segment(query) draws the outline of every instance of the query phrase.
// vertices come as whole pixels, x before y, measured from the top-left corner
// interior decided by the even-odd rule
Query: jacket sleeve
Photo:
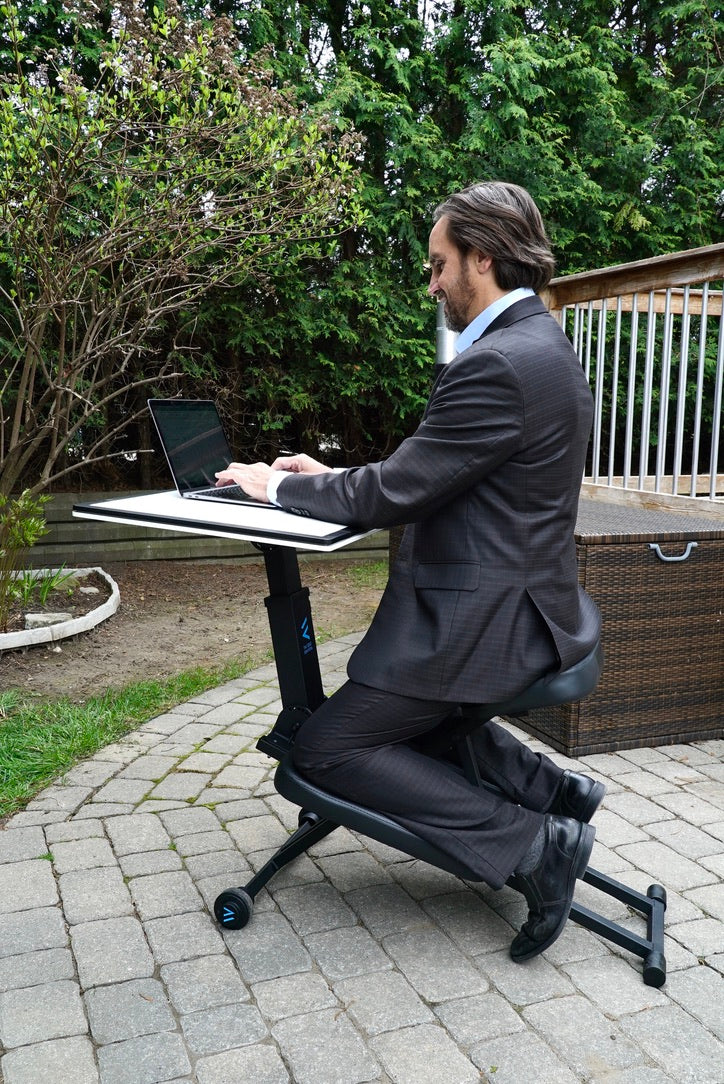
[[[479,480],[516,452],[524,438],[524,398],[516,372],[502,353],[477,347],[463,353],[446,367],[433,391],[424,418],[416,431],[386,460],[336,474],[304,475],[291,474],[278,485],[277,498],[282,507],[292,512],[367,529],[387,527],[423,519]]]

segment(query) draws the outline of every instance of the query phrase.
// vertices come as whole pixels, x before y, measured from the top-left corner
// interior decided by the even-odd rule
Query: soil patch
[[[16,600],[10,612],[5,632],[23,631],[26,627],[26,615],[38,613],[50,614],[61,613],[68,614],[73,618],[78,618],[103,605],[111,596],[111,588],[106,579],[94,571],[82,577],[64,576],[60,585],[52,588],[41,596],[37,587],[25,605]],[[38,583],[42,583],[42,577],[38,577]]]
[[[66,696],[77,702],[135,681],[160,680],[196,666],[213,667],[237,659],[256,665],[271,657],[271,641],[264,598],[268,592],[264,563],[181,561],[104,562],[103,568],[118,584],[122,604],[112,617],[95,628],[70,639],[0,654],[0,690],[17,689],[50,697]],[[309,588],[316,637],[336,636],[366,628],[380,599],[386,577],[383,565],[372,575],[360,576],[348,559],[300,561],[302,584]],[[91,608],[100,604],[96,596]]]

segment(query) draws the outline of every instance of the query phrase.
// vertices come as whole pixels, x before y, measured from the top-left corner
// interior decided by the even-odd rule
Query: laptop
[[[175,485],[180,496],[187,499],[241,503],[264,507],[270,506],[250,496],[237,484],[216,487],[216,473],[225,469],[235,459],[229,447],[215,403],[209,400],[149,399],[148,406],[159,436]]]

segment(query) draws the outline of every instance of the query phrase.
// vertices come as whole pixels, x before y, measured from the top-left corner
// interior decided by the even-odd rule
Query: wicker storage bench
[[[598,687],[586,700],[555,708],[537,709],[514,721],[530,733],[570,756],[724,737],[724,506],[721,521],[693,513],[655,510],[582,498],[576,530],[579,581],[601,608],[604,667]]]

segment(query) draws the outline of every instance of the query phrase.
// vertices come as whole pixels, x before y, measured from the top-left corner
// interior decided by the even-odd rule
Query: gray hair
[[[445,216],[448,236],[463,254],[474,248],[492,259],[495,279],[500,289],[509,290],[519,287],[530,287],[537,292],[546,286],[553,275],[555,263],[540,212],[529,193],[519,185],[498,181],[474,184],[451,196],[436,208],[433,217],[434,222]]]

